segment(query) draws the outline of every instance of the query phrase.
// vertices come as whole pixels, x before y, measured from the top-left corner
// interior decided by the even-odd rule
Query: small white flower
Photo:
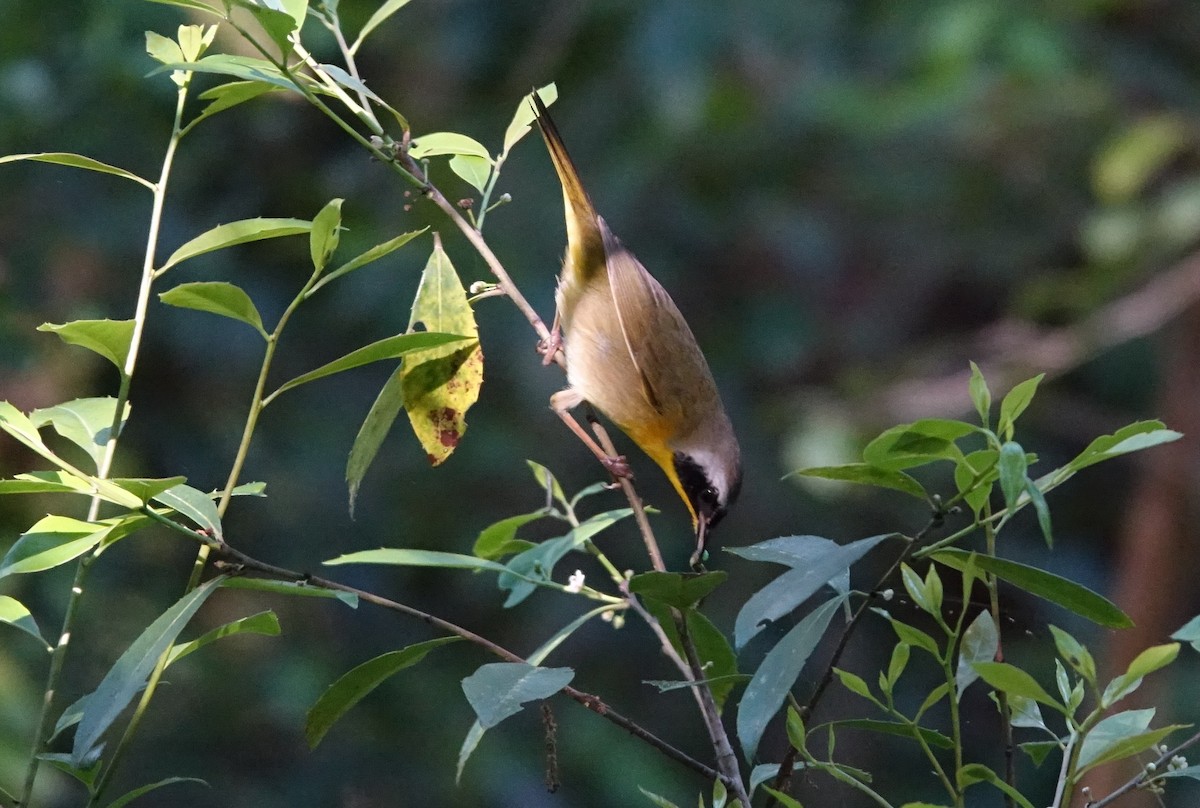
[[[585,579],[585,575],[580,570],[576,570],[570,577],[564,591],[571,593],[580,593],[583,587]]]
[[[612,622],[614,618],[614,613],[611,611],[606,611],[601,613],[601,619],[605,622]]]
[[[886,602],[891,601],[894,596],[894,590],[890,588],[883,590],[880,594],[881,598]]]

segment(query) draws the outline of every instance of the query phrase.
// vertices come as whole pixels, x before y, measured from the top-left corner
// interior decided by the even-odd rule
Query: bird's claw
[[[624,456],[606,456],[601,461],[610,474],[617,480],[624,479],[633,479],[634,476],[631,468]]]
[[[553,363],[558,352],[562,346],[562,341],[561,334],[557,329],[545,339],[539,341],[536,347],[538,354],[542,356],[543,365],[547,366]]]

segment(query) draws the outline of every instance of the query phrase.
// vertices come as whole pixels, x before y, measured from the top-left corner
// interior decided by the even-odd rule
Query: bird
[[[739,445],[710,369],[690,327],[667,291],[620,241],[594,207],[549,112],[536,91],[530,95],[535,117],[562,188],[568,241],[556,291],[556,319],[548,359],[562,346],[568,386],[551,397],[551,407],[615,476],[631,476],[624,457],[610,457],[569,413],[585,401],[618,427],[660,467],[690,513],[697,546],[690,560],[694,570],[702,567],[709,531],[722,519],[740,491],[742,474]]]

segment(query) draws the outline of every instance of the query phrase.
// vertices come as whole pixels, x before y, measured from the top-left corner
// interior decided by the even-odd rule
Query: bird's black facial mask
[[[721,503],[719,493],[710,481],[704,469],[688,455],[676,452],[673,457],[674,467],[683,489],[692,505],[698,520],[704,522],[708,529],[714,527],[726,514],[726,503]]]

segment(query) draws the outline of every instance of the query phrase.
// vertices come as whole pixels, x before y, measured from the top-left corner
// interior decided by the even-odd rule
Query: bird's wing
[[[607,274],[617,316],[626,347],[640,379],[643,394],[650,405],[661,414],[665,411],[664,391],[658,389],[651,378],[660,378],[659,358],[665,346],[656,346],[652,341],[663,335],[664,318],[673,322],[679,316],[673,303],[665,291],[633,255],[612,233],[602,218],[597,217],[605,254]]]

